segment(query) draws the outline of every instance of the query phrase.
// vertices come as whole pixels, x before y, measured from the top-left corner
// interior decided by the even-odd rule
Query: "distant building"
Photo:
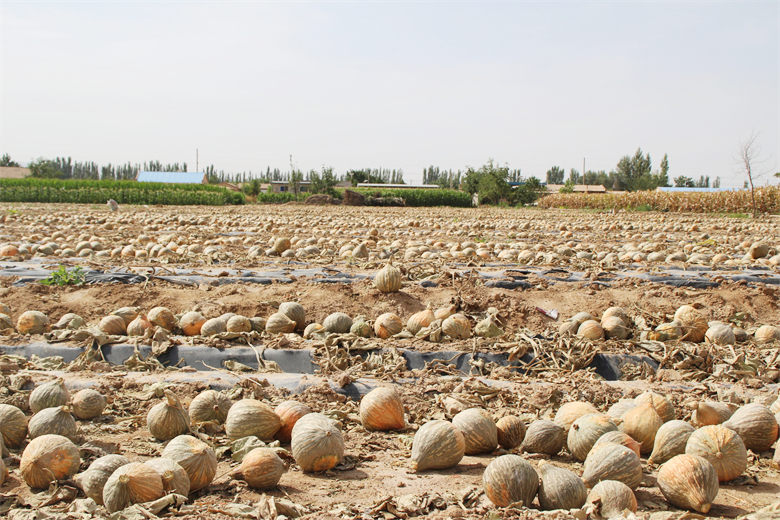
[[[405,189],[439,189],[441,186],[433,184],[419,185],[397,184],[369,183],[358,183],[357,186],[359,188],[373,188],[398,189],[396,188]]]
[[[290,188],[290,183],[287,181],[272,181],[270,184],[270,189],[272,193],[285,193],[294,191]],[[298,183],[299,187],[299,193],[305,193],[310,191],[311,181],[301,181]]]
[[[241,191],[241,187],[235,184],[226,182],[222,182],[217,185],[232,191],[239,192]]]
[[[17,167],[0,167],[0,179],[20,179],[29,176],[30,172],[29,168]]]
[[[139,172],[136,179],[139,182],[171,183],[188,184],[208,184],[207,174],[200,172],[170,172],[154,171],[150,172]]]
[[[573,188],[574,193],[606,193],[607,189],[602,185],[574,185]],[[562,184],[547,184],[546,189],[548,194],[559,193],[561,189],[566,186]]]

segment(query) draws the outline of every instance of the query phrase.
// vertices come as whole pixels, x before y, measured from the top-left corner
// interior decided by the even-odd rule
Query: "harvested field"
[[[365,208],[296,205],[225,207],[127,207],[113,213],[103,206],[0,205],[0,312],[10,317],[0,329],[1,402],[16,406],[30,419],[31,390],[60,376],[71,395],[84,388],[98,390],[109,402],[98,418],[77,421],[82,473],[99,456],[118,452],[134,463],[159,457],[167,444],[150,434],[146,414],[172,391],[186,410],[196,395],[213,388],[232,400],[257,399],[273,408],[291,398],[336,421],[344,439],[344,454],[336,466],[321,472],[303,472],[289,443],[265,439],[286,465],[278,485],[262,492],[232,473],[245,453],[219,422],[193,422],[190,432],[214,449],[219,463],[212,483],[182,499],[173,495],[158,502],[132,505],[111,518],[411,518],[598,518],[598,507],[586,506],[583,511],[542,511],[540,500],[498,508],[484,492],[483,475],[490,462],[509,453],[522,455],[537,471],[545,461],[583,476],[586,464],[574,457],[567,441],[554,456],[492,445],[485,453],[466,455],[450,468],[414,471],[411,456],[415,433],[430,420],[451,421],[459,412],[474,407],[484,409],[492,420],[515,415],[527,426],[544,419],[554,420],[562,405],[579,400],[606,414],[617,403],[651,391],[666,397],[677,419],[702,426],[700,403],[761,404],[776,414],[780,367],[777,292],[780,281],[780,229],[777,218],[746,219],[670,213],[586,213],[556,210]],[[47,490],[28,487],[19,466],[27,440],[3,459],[11,473],[0,489],[0,511],[12,518],[107,518],[112,515],[86,497],[72,474]],[[746,449],[746,470],[721,485],[706,516],[733,519],[779,502],[780,476],[774,447]],[[658,488],[659,468],[642,452],[636,517],[657,520],[694,518],[685,508],[672,505]],[[366,430],[360,417],[360,401],[375,387],[394,387],[403,403],[405,427],[391,431]],[[414,335],[408,330],[430,303],[431,310],[449,309],[464,316],[467,335],[455,339],[451,323],[428,321]],[[284,302],[299,302],[306,316],[286,334],[267,331]],[[183,315],[190,311],[224,323],[213,335],[185,334]],[[135,336],[102,320],[122,308],[122,319],[145,321],[131,313],[147,316],[154,322]],[[379,292],[373,278],[391,258],[401,284],[399,291]],[[63,266],[85,272],[84,285],[41,285]],[[338,312],[366,325],[343,333],[316,330]],[[388,313],[397,316],[405,329],[385,339],[374,336],[377,318]],[[19,318],[27,311],[39,311],[50,319],[49,327],[24,335]],[[175,317],[167,331],[151,318],[155,307],[168,308]],[[603,320],[616,306],[623,310],[622,331]],[[243,329],[226,330],[233,314],[254,319]],[[83,318],[83,325],[57,325],[68,312]],[[690,321],[677,310],[687,305],[701,320]],[[569,320],[586,311],[595,322]],[[721,323],[734,335],[714,334]]]

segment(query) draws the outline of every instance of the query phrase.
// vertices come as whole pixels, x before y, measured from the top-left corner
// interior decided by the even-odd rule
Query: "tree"
[[[243,185],[243,192],[252,197],[257,197],[261,192],[261,181],[258,179],[253,179]]]
[[[12,160],[11,159],[10,155],[6,153],[0,159],[0,167],[19,167],[20,165],[16,162]]]
[[[695,182],[695,187],[702,188],[709,188],[710,182],[710,177],[708,176],[700,176],[699,180]]]
[[[561,184],[564,182],[565,172],[563,169],[557,166],[553,166],[550,170],[547,171],[546,178],[546,182],[549,184]]]
[[[509,170],[508,166],[501,167],[495,164],[492,158],[487,163],[477,170],[470,167],[467,169],[466,176],[464,183],[464,190],[471,194],[479,193],[480,200],[497,205],[501,200],[509,197],[511,190],[507,181],[509,174]]]
[[[570,178],[565,182],[564,186],[559,189],[559,193],[574,193],[574,188],[575,184],[573,180]]]
[[[769,170],[765,169],[762,165],[767,161],[761,157],[761,149],[756,141],[760,133],[751,132],[750,136],[747,140],[740,142],[738,162],[743,173],[746,173],[751,193],[751,199],[753,211],[753,218],[757,217],[758,210],[755,198],[755,185],[754,181],[767,174]]]
[[[30,172],[29,176],[35,178],[59,179],[63,175],[61,171],[57,169],[52,161],[40,158],[28,164],[28,168]]]
[[[680,176],[674,179],[675,185],[675,187],[696,187],[692,178],[683,176]]]
[[[326,193],[334,196],[336,195],[335,191],[336,179],[333,173],[333,168],[323,166],[320,174],[313,169],[310,174],[311,183],[311,193]]]
[[[581,182],[583,178],[577,170],[573,168],[570,169],[569,180],[571,181],[572,185],[575,185]]]
[[[660,169],[660,173],[658,178],[660,185],[658,186],[667,187],[669,186],[668,170],[669,172],[668,154],[665,154],[661,162]]]
[[[535,177],[531,177],[511,192],[514,203],[521,204],[532,204],[546,191],[539,179]]]
[[[713,188],[720,188],[721,182],[721,180],[719,176],[714,180],[713,184]]]
[[[638,148],[633,157],[625,156],[617,163],[617,173],[623,183],[629,191],[636,191],[644,189],[654,189],[656,186],[651,173],[651,160],[649,154],[644,157],[641,148]]]

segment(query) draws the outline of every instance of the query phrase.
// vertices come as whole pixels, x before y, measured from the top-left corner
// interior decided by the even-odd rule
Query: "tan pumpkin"
[[[565,429],[552,421],[546,420],[538,420],[531,423],[527,428],[525,437],[521,446],[522,451],[530,453],[540,453],[550,455],[557,455],[566,443],[567,435]]]
[[[653,451],[648,459],[648,464],[660,464],[664,463],[677,455],[684,454],[688,440],[695,429],[688,422],[677,420],[672,420],[662,425],[657,432],[655,438]]]
[[[522,445],[526,434],[526,427],[524,423],[519,417],[513,416],[505,416],[498,420],[496,424],[497,434],[497,439],[500,446],[505,449],[513,449]]]
[[[41,312],[37,311],[27,311],[20,315],[17,321],[16,330],[21,334],[43,334],[51,330],[51,324],[49,318]]]
[[[609,443],[618,444],[626,447],[635,452],[637,456],[641,456],[641,448],[639,443],[629,435],[620,431],[611,431],[601,436],[594,445],[594,448],[601,444]]]
[[[281,421],[270,406],[260,401],[252,399],[242,399],[233,405],[228,412],[225,424],[227,434],[232,439],[240,439],[249,436],[255,436],[264,441],[271,441],[281,426]]]
[[[345,334],[349,332],[353,322],[350,316],[341,312],[336,312],[326,317],[322,324],[325,330],[328,332],[339,334]]]
[[[675,313],[674,320],[680,323],[683,334],[682,339],[693,342],[699,343],[704,341],[706,333],[709,327],[706,318],[702,315],[693,307],[689,305],[682,305]]]
[[[201,327],[200,334],[207,337],[227,332],[227,328],[226,321],[220,318],[213,318],[206,321]],[[267,328],[267,322],[266,325]]]
[[[306,405],[294,400],[289,400],[281,403],[274,409],[275,414],[280,418],[281,423],[281,427],[274,436],[274,438],[285,444],[290,443],[293,428],[296,422],[302,417],[313,411]]]
[[[62,378],[56,378],[56,379],[35,387],[29,397],[29,402],[30,408],[33,413],[37,413],[46,408],[50,408],[64,405],[68,403],[71,397],[66,387]]]
[[[598,410],[592,405],[589,403],[577,401],[563,404],[558,410],[554,418],[554,422],[563,428],[568,433],[571,426],[577,419],[585,415],[593,413],[598,413]]]
[[[445,320],[449,317],[453,315],[457,312],[457,307],[454,303],[440,308],[434,311],[435,320]]]
[[[461,431],[449,422],[442,420],[433,420],[422,425],[414,435],[411,457],[413,469],[418,472],[430,469],[445,469],[453,467],[458,464],[465,454],[465,439]]]
[[[207,320],[200,312],[195,311],[191,311],[184,314],[179,321],[179,329],[180,327],[186,336],[193,336],[200,335],[203,326]]]
[[[721,424],[729,419],[738,408],[738,406],[731,403],[713,402],[698,402],[693,405],[693,410],[691,420],[695,425],[700,426],[714,425]]]
[[[629,328],[625,326],[625,322],[618,316],[610,316],[601,320],[601,325],[606,339],[610,339],[623,340],[628,338],[631,336],[631,332]]]
[[[737,433],[719,425],[709,425],[694,431],[690,436],[686,446],[685,453],[689,455],[696,455],[704,458],[712,464],[718,475],[719,482],[724,482],[736,479],[746,470],[748,462],[747,451],[743,442]]]
[[[425,309],[412,315],[408,320],[406,326],[407,330],[412,334],[417,334],[422,328],[427,327],[436,319],[431,303],[429,303]]]
[[[88,469],[84,472],[75,476],[74,480],[87,497],[91,498],[99,505],[103,505],[103,491],[105,484],[111,475],[119,468],[130,463],[126,457],[116,454],[111,454],[99,458],[92,462]]]
[[[632,512],[637,512],[638,504],[634,492],[622,482],[607,480],[600,482],[593,487],[588,495],[586,503],[588,509],[601,518],[613,518],[621,516],[626,509]]]
[[[245,456],[241,464],[233,473],[234,477],[245,481],[251,488],[263,490],[271,489],[277,486],[285,470],[284,463],[273,449],[259,447],[252,450]]]
[[[762,344],[769,343],[780,340],[780,328],[775,326],[767,325],[763,325],[756,330],[754,334],[754,338],[756,342]]]
[[[99,324],[99,329],[103,332],[109,335],[127,335],[127,325],[121,317],[113,315],[103,317]]]
[[[24,440],[27,436],[28,428],[28,422],[27,418],[21,410],[13,405],[5,404],[0,404],[0,433],[6,447],[13,449],[19,448]]]
[[[387,339],[399,333],[403,330],[403,323],[401,319],[393,313],[384,313],[375,320],[374,329],[376,336],[382,339]]]
[[[442,332],[453,339],[459,340],[468,339],[471,335],[471,330],[469,321],[463,314],[453,314],[442,321]]]
[[[171,391],[166,389],[164,392],[165,396],[163,402],[158,403],[150,409],[147,415],[147,426],[151,435],[160,440],[169,440],[180,435],[187,434],[190,430],[190,419],[187,410],[183,407],[178,399]]]
[[[70,412],[70,407],[66,405],[44,409],[34,415],[30,420],[28,424],[29,437],[33,439],[44,435],[56,435],[71,438],[75,438],[77,434],[77,426],[75,420]]]
[[[343,460],[345,445],[340,427],[337,422],[320,413],[310,413],[300,418],[292,429],[291,442],[291,451],[296,462],[304,472],[315,472],[326,471],[338,465]]]
[[[637,405],[634,399],[623,399],[614,404],[608,409],[607,413],[612,419],[615,424],[620,427],[622,425],[623,419],[626,413]]]
[[[189,435],[181,435],[171,440],[163,451],[161,456],[176,461],[186,471],[190,481],[190,492],[196,491],[209,485],[216,474],[217,466],[217,458],[214,450],[205,443]]]
[[[304,329],[306,318],[305,310],[301,304],[294,302],[285,302],[280,305],[278,311],[279,312],[285,315],[290,319],[296,322],[296,329]]]
[[[572,425],[568,433],[567,440],[567,445],[571,453],[577,460],[584,461],[591,449],[599,438],[606,433],[613,431],[618,431],[617,427],[608,415],[596,413],[585,415],[577,419]]]
[[[285,333],[291,333],[295,330],[297,323],[286,315],[282,313],[275,313],[269,317],[266,323],[266,331],[272,334]]]
[[[614,306],[607,309],[602,315],[601,321],[603,326],[604,321],[610,318],[615,317],[619,319],[623,322],[624,327],[628,327],[631,325],[632,321],[627,312],[623,307]]]
[[[51,482],[65,479],[77,473],[81,463],[78,449],[75,444],[65,437],[58,435],[43,435],[34,439],[28,444],[23,453],[20,464],[20,471],[23,478],[29,487],[35,489],[46,489]]]
[[[253,329],[251,321],[246,316],[237,315],[232,317],[228,320],[226,324],[226,328],[227,332],[240,333],[247,333],[252,331]]]
[[[169,332],[173,331],[177,325],[177,321],[172,311],[165,307],[155,307],[148,313],[147,318],[153,325],[161,327]]]
[[[86,322],[82,317],[76,314],[72,313],[64,314],[56,324],[52,326],[52,329],[59,330],[67,329],[74,330],[78,329],[84,326]]]
[[[393,388],[385,387],[379,387],[372,390],[361,399],[359,410],[362,425],[368,430],[383,431],[403,429],[405,425],[404,407],[400,396]]]
[[[127,332],[128,336],[132,336],[136,337],[145,335],[147,330],[151,329],[155,326],[144,316],[139,314],[127,327]]]
[[[391,263],[389,263],[378,271],[374,279],[374,285],[381,293],[394,293],[399,291],[402,286],[401,272]]]
[[[577,335],[586,339],[594,341],[598,340],[603,339],[605,334],[603,329],[599,322],[593,320],[589,320],[584,322],[578,327],[577,331]]]
[[[534,468],[524,459],[517,455],[508,454],[497,457],[487,466],[483,474],[483,487],[485,494],[492,503],[499,507],[506,507],[513,503],[519,506],[530,507],[537,493],[539,486],[539,476]]]
[[[3,333],[6,334],[10,333],[15,331],[12,318],[6,314],[0,313],[0,331],[10,331],[7,333]]]
[[[190,404],[189,409],[189,414],[191,421],[195,424],[207,422],[215,422],[222,425],[226,420],[228,413],[233,404],[232,400],[223,393],[212,390],[207,390],[197,395]]]
[[[716,471],[712,464],[704,458],[692,455],[683,454],[674,457],[662,465],[658,473],[657,482],[662,493],[669,503],[676,507],[683,509],[690,509],[702,513],[708,512],[719,491],[718,476]]]
[[[736,342],[736,337],[734,331],[729,325],[723,324],[716,324],[710,327],[709,327],[705,334],[705,339],[707,344],[718,345],[734,345]]]
[[[473,455],[485,453],[492,453],[498,445],[496,424],[492,418],[483,410],[476,408],[470,408],[455,415],[452,420],[453,425],[463,433],[465,441],[465,449],[464,453],[467,455]]]
[[[185,496],[189,495],[190,487],[190,482],[189,477],[183,467],[177,462],[171,459],[165,458],[155,458],[145,461],[145,464],[153,469],[160,475],[165,493],[174,493]]]
[[[539,466],[538,471],[541,480],[538,491],[539,504],[543,510],[562,510],[579,509],[585,504],[588,494],[586,486],[580,477],[568,470],[542,461]]]
[[[80,419],[85,420],[90,420],[101,415],[107,404],[107,399],[101,394],[95,390],[91,389],[82,389],[73,395],[71,403],[73,414]]]
[[[160,498],[165,494],[161,478],[155,469],[142,463],[131,463],[117,469],[106,482],[103,491],[103,503],[110,514],[119,511],[133,504],[150,502]]]
[[[758,403],[751,403],[741,407],[722,425],[736,432],[742,439],[746,448],[758,453],[769,450],[778,438],[778,422],[768,407]]]
[[[312,339],[316,335],[323,334],[327,334],[327,332],[321,324],[317,323],[312,323],[307,325],[302,336],[306,339]]]
[[[122,318],[124,322],[126,327],[138,317],[141,309],[140,307],[123,307],[111,313],[111,314]]]
[[[647,402],[651,403],[658,414],[665,423],[676,418],[676,413],[673,404],[667,398],[660,394],[649,391],[646,391],[634,399],[637,406]]]
[[[641,454],[650,454],[653,449],[656,434],[658,430],[664,423],[663,419],[656,411],[652,403],[648,402],[643,402],[626,413],[623,418],[622,426],[622,430],[640,443],[640,448]]]
[[[642,483],[642,466],[639,456],[632,450],[624,446],[611,443],[605,443],[594,447],[585,459],[582,479],[587,487],[592,488],[599,482],[605,480],[612,480],[622,482],[634,490]]]

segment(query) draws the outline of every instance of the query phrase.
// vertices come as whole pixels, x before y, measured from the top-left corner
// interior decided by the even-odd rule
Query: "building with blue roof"
[[[136,180],[140,182],[169,183],[190,184],[207,184],[208,180],[206,174],[202,172],[174,172],[152,171],[143,171],[138,173]]]

